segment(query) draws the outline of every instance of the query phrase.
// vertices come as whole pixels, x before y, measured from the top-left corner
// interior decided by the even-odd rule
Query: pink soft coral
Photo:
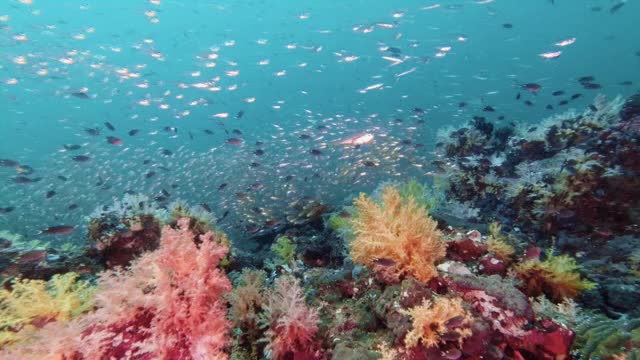
[[[271,359],[284,359],[291,355],[293,359],[314,359],[312,340],[318,329],[317,325],[319,318],[316,311],[306,306],[302,289],[297,280],[291,276],[284,276],[276,280],[275,287],[268,296],[268,303],[265,309],[264,321],[269,327],[266,333],[268,341],[267,351],[271,351]]]
[[[86,360],[118,358],[145,359],[228,359],[224,350],[229,344],[230,323],[226,318],[226,305],[223,294],[231,290],[231,285],[227,277],[218,267],[220,260],[226,256],[228,249],[218,243],[219,234],[211,232],[199,236],[190,228],[188,217],[178,221],[178,229],[164,227],[159,249],[146,253],[132,263],[128,270],[107,271],[100,275],[96,297],[97,311],[69,324],[65,339],[48,338],[47,341],[74,344],[75,348],[57,352],[69,358]],[[34,347],[25,343],[25,350]]]

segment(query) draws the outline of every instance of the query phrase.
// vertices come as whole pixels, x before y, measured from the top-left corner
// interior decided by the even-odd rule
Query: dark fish
[[[38,263],[46,259],[46,251],[44,250],[31,250],[21,255],[18,261],[19,264]]]
[[[316,149],[313,149],[309,150],[309,153],[313,155],[318,156],[323,154],[321,150]]]
[[[88,156],[84,155],[78,155],[73,157],[72,156],[72,160],[78,162],[87,162],[91,160],[92,159]]]
[[[145,178],[149,179],[149,178],[153,177],[156,173],[155,171],[152,171],[148,172],[145,176]]]
[[[137,129],[133,129],[129,131],[128,134],[130,136],[134,136],[138,134],[139,132],[139,130]]]
[[[21,184],[27,184],[37,182],[41,180],[43,178],[37,177],[39,178],[29,178],[25,176],[16,176],[11,179],[14,183]]]
[[[153,199],[158,202],[163,202],[169,200],[166,197],[162,196],[157,196]]]
[[[515,98],[516,100],[520,100],[521,98],[521,94],[519,93],[518,92]]]
[[[170,171],[170,169],[164,166],[158,166],[158,169],[168,172]]]
[[[294,177],[293,175],[286,175],[284,179],[285,182],[287,182],[291,181]]]
[[[256,141],[255,144],[255,146],[262,146],[264,143],[260,141]]]
[[[612,14],[616,13],[625,3],[627,1],[622,1],[616,4],[612,7],[610,8],[609,12]]]
[[[68,151],[73,151],[77,150],[81,148],[81,145],[73,144],[65,144],[64,143],[63,148]]]
[[[525,100],[524,103],[528,106],[533,106],[534,104],[529,100]]]
[[[49,190],[46,194],[46,198],[49,199],[56,195],[56,192],[53,190]]]
[[[86,133],[92,136],[99,136],[101,132],[100,133],[100,129],[96,127],[97,128],[86,128],[84,129]]]
[[[367,167],[375,167],[378,165],[375,162],[371,161],[364,161],[363,165],[364,164]]]
[[[583,88],[591,90],[600,89],[602,88],[602,85],[594,83],[585,83],[584,85],[583,83]]]
[[[467,105],[466,102],[459,102],[458,106],[459,108],[463,108]]]
[[[6,214],[11,212],[16,208],[12,206],[8,206],[10,207],[0,207],[0,214]]]
[[[508,29],[512,29],[513,27],[514,26],[510,23],[506,23],[502,24],[502,27]]]
[[[235,138],[228,138],[226,141],[228,144],[236,146],[239,145],[241,145],[243,141],[241,140],[243,139]]]
[[[250,167],[252,168],[256,168],[261,166],[261,164],[257,162],[252,162],[251,164],[250,162]]]
[[[597,107],[592,104],[590,104],[589,107],[591,111],[596,112],[598,111]]]
[[[311,138],[311,136],[307,134],[300,134],[298,138],[303,140],[307,140]]]
[[[229,210],[226,210],[220,218],[216,220],[216,223],[219,223],[226,218],[229,214]]]
[[[523,85],[520,86],[525,90],[535,94],[536,93],[542,88],[541,85],[534,83],[527,83]]]
[[[236,192],[235,194],[235,198],[239,200],[243,200],[248,198],[248,195],[246,193],[240,192]]]
[[[77,98],[84,99],[89,99],[90,97],[84,92],[75,92],[71,93],[71,95]]]
[[[236,115],[236,119],[239,119],[243,117],[244,113],[244,111],[240,110],[242,111],[239,111]]]
[[[391,52],[395,54],[397,54],[401,53],[401,49],[400,49],[396,47],[389,47],[388,46],[387,51]]]
[[[549,103],[546,107],[546,109],[551,110],[553,110],[553,106],[550,104]]]
[[[164,155],[167,156],[171,156],[173,154],[170,150],[166,149],[164,149],[160,152]]]
[[[264,153],[264,150],[260,149],[256,149],[254,152],[255,155],[260,156],[264,155],[265,151]]]
[[[167,191],[165,189],[161,189],[161,193],[165,196],[167,197],[171,197],[171,194]]]
[[[483,109],[484,112],[495,112],[495,109],[491,106],[485,106]]]
[[[223,183],[220,185],[219,186],[217,190],[220,191],[226,188],[228,185],[227,183]]]
[[[58,175],[57,178],[63,181],[68,181],[68,178],[62,175]]]
[[[236,129],[233,129],[232,132],[234,135],[241,135],[243,134],[240,130]]]
[[[579,93],[575,93],[577,94],[573,94],[571,97],[571,100],[574,100],[581,97],[583,95]]]
[[[15,170],[17,170],[23,175],[29,175],[33,173],[35,171],[31,166],[27,165],[21,165]]]
[[[113,131],[115,131],[116,130],[114,126],[109,122],[104,122],[105,127],[110,130]]]
[[[45,229],[40,230],[37,235],[41,234],[56,235],[64,234],[68,234],[74,231],[75,230],[75,226],[62,225],[58,225],[56,226],[52,226]]]
[[[69,205],[67,209],[70,210],[74,210],[78,208],[79,206],[75,203],[73,203]]]
[[[123,145],[123,141],[119,138],[112,136],[108,136],[107,138],[107,142],[112,145],[120,146]]]
[[[152,161],[149,159],[145,159],[143,162],[144,165],[147,165],[151,163]]]
[[[413,109],[414,113],[418,114],[419,115],[424,115],[425,113],[425,111],[421,108],[416,107],[416,108]]]
[[[578,79],[578,82],[582,83],[586,83],[594,81],[596,79],[592,76],[583,76]]]
[[[561,90],[559,90],[552,92],[552,95],[555,96],[560,96],[564,94],[565,92]]]
[[[411,145],[412,143],[413,142],[409,139],[405,139],[401,140],[401,143],[404,145]]]
[[[396,263],[394,260],[386,258],[380,258],[374,260],[374,264],[377,265],[384,267],[391,267],[396,265]]]
[[[194,137],[191,131],[188,131],[188,134],[191,141],[192,139],[193,141]]]
[[[567,105],[568,103],[568,101],[566,100],[562,100],[557,104],[561,106],[563,105]]]
[[[7,167],[18,167],[19,165],[19,163],[15,161],[8,159],[0,159],[0,166]]]
[[[205,211],[206,209],[206,211],[211,213],[212,211],[209,205],[205,203],[201,203],[200,205]]]
[[[214,132],[208,129],[204,129],[203,131],[207,134],[210,135],[214,135]]]
[[[177,133],[178,131],[177,127],[167,126],[162,129],[166,132],[170,132]]]

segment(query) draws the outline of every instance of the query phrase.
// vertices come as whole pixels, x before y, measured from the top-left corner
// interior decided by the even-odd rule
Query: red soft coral
[[[316,311],[306,306],[302,289],[297,280],[291,276],[284,276],[276,280],[274,288],[268,297],[268,303],[266,307],[264,320],[269,327],[266,333],[268,341],[267,351],[271,351],[271,359],[284,359],[291,355],[295,359],[314,359],[312,341],[318,329],[317,325],[319,318]]]

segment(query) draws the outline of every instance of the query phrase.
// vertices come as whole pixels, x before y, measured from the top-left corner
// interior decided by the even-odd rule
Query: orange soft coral
[[[386,187],[383,191],[381,204],[377,203],[362,193],[354,203],[357,209],[357,213],[352,222],[355,238],[350,245],[350,253],[353,261],[373,268],[381,262],[393,264],[394,272],[399,276],[410,275],[425,283],[437,275],[435,264],[444,257],[446,249],[445,243],[441,239],[441,233],[436,229],[437,223],[428,214],[425,208],[417,203],[413,196],[403,200],[398,190],[392,187]]]
[[[576,263],[575,259],[565,255],[553,256],[551,249],[546,254],[547,258],[543,262],[538,259],[528,260],[520,264],[515,267],[516,277],[522,284],[520,288],[524,293],[531,297],[537,297],[544,294],[557,304],[566,299],[576,298],[582,291],[595,288],[596,284],[590,281],[581,278],[579,271],[582,267]]]
[[[472,320],[468,312],[462,305],[462,300],[459,298],[452,298],[438,297],[433,302],[429,300],[424,300],[422,304],[402,312],[406,315],[411,315],[413,328],[405,337],[405,343],[408,348],[416,347],[419,343],[428,348],[436,347],[440,344],[452,340],[456,341],[458,346],[462,345],[463,340],[471,335],[470,327]]]

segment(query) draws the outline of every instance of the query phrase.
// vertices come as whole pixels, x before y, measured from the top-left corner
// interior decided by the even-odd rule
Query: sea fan
[[[352,220],[355,238],[350,245],[350,253],[353,261],[372,267],[378,262],[392,263],[398,276],[405,275],[411,275],[421,281],[427,282],[438,274],[434,264],[444,257],[446,249],[440,233],[436,228],[437,224],[434,220],[430,218],[425,208],[417,204],[414,198],[410,196],[403,200],[398,190],[392,187],[388,187],[383,190],[381,205],[375,202],[362,193],[354,203],[357,209],[357,214]]]

